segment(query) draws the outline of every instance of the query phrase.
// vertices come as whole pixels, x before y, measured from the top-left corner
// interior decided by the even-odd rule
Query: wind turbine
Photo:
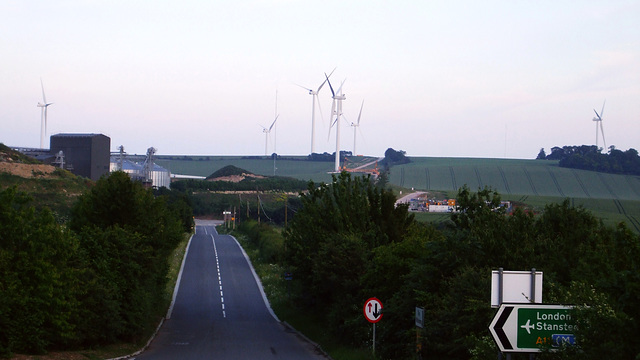
[[[277,120],[279,116],[280,115],[277,115],[272,123],[269,128],[263,127],[265,126],[260,125],[263,129],[263,133],[265,133],[265,156],[268,156],[268,152],[267,154],[268,148],[268,139],[269,135]]]
[[[361,116],[364,103],[364,101],[363,99],[360,111],[358,117],[357,122],[355,123],[352,122],[351,125],[353,128],[354,132],[354,136],[353,147],[354,145],[353,155],[355,156],[357,155],[356,150],[356,135],[357,129],[360,125]]]
[[[594,122],[596,122],[596,149],[598,149],[598,125],[599,125],[603,140],[605,152],[607,151],[606,143],[605,138],[602,122],[603,118],[602,119],[605,104],[606,100],[603,102],[603,106],[601,112],[599,113],[594,109],[593,109],[596,115],[593,119]]]
[[[315,153],[315,115],[316,99],[318,98],[318,94],[321,89],[327,81],[330,76],[332,75],[336,68],[335,67],[332,71],[320,85],[316,90],[309,88],[296,84],[298,86],[308,91],[310,96],[312,94],[312,115],[311,136],[311,154]],[[319,108],[321,119],[322,117],[322,111],[320,106],[320,102],[318,102],[318,110]]]
[[[334,171],[337,173],[340,169],[340,119],[342,115],[342,101],[346,99],[346,96],[343,94],[342,89],[344,83],[346,80],[345,78],[336,92],[334,91],[328,77],[325,72],[326,80],[328,83],[332,93],[332,116],[336,116],[334,122],[333,120],[331,124],[329,130],[329,136],[334,123],[336,126],[336,142],[335,163],[335,167]]]
[[[47,129],[47,110],[48,106],[52,105],[54,103],[47,103],[44,89],[42,79],[41,80],[41,85],[43,98],[43,102],[42,103],[38,102],[37,107],[41,107],[41,125],[40,144],[40,148],[43,149],[44,147],[44,139],[46,135]]]

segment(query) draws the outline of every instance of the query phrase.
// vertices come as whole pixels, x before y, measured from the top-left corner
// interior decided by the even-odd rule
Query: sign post
[[[418,355],[421,351],[420,333],[420,329],[424,328],[424,308],[420,307],[415,307],[415,314],[416,336],[416,352]]]
[[[381,302],[377,298],[373,297],[366,301],[363,308],[363,312],[365,317],[369,322],[373,324],[373,354],[375,354],[375,345],[376,323],[381,320],[383,306]]]
[[[541,347],[549,346],[553,349],[565,345],[574,345],[576,325],[571,313],[572,306],[560,305],[526,304],[502,304],[499,309],[489,327],[490,332],[502,352],[517,352],[526,353],[541,352]]]

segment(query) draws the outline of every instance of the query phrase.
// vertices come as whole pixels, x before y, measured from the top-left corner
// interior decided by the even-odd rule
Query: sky
[[[82,0],[2,0],[0,4],[0,142],[10,146],[40,147],[42,80],[49,105],[45,148],[49,145],[49,135],[61,133],[101,133],[110,137],[112,152],[122,145],[129,154],[144,154],[149,147],[155,147],[160,155],[264,155],[267,138],[267,154],[302,155],[310,154],[312,96],[300,86],[318,88],[329,72],[334,91],[343,83],[343,114],[340,125],[340,150],[355,151],[353,126],[364,100],[356,141],[356,155],[383,156],[388,148],[405,151],[408,156],[507,158],[534,159],[542,147],[548,154],[553,146],[596,144],[596,122],[591,121],[606,100],[602,122],[607,146],[614,145],[618,149],[640,148],[640,1],[607,0],[475,1],[284,0],[178,1]],[[337,126],[330,127],[331,91],[325,84],[318,96],[323,118],[316,109],[315,152],[335,152]],[[266,135],[261,126],[268,127],[279,114],[272,132]]]

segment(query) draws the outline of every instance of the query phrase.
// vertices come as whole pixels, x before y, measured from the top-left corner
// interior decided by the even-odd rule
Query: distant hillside
[[[5,146],[0,143],[0,190],[15,186],[18,190],[29,194],[34,200],[34,207],[39,208],[48,207],[61,217],[68,215],[71,206],[76,197],[84,192],[93,184],[91,180],[79,177],[66,170],[43,164],[36,160],[28,157]]]

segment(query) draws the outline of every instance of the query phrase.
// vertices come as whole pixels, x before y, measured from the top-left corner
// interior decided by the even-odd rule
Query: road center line
[[[226,318],[226,314],[224,301],[222,285],[221,278],[221,274],[216,244],[213,234],[211,234],[212,242],[213,244],[216,263],[217,272],[220,290],[221,304],[222,308],[222,312],[223,318]]]

